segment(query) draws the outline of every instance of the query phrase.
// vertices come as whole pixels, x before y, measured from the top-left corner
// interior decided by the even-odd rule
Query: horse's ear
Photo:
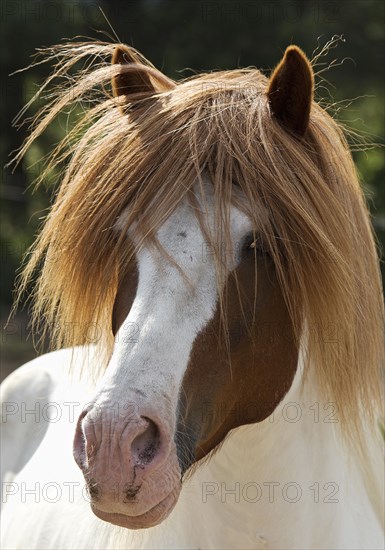
[[[128,47],[123,44],[119,44],[114,50],[112,57],[112,64],[118,64],[122,66],[120,72],[112,78],[112,87],[114,97],[124,96],[128,97],[135,94],[150,93],[155,92],[154,87],[148,74],[143,68],[143,61],[140,56],[135,50]],[[136,64],[137,70],[134,69]],[[126,69],[130,66],[130,70]]]
[[[304,134],[308,126],[312,101],[314,92],[314,75],[312,67],[308,59],[301,49],[296,46],[289,46],[286,50],[284,56],[274,71],[270,79],[268,91],[268,97],[272,113],[277,120],[286,128],[290,131],[300,136]]]

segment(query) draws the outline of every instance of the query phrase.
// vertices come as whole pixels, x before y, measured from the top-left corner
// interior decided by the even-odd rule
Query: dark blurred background
[[[293,43],[302,47],[311,59],[318,44],[323,45],[334,35],[344,36],[337,48],[331,50],[326,60],[329,64],[336,58],[345,62],[323,74],[328,81],[318,88],[318,97],[328,104],[334,103],[341,107],[337,116],[369,141],[384,144],[384,1],[380,0],[239,0],[207,1],[187,0],[1,0],[1,113],[2,129],[0,143],[2,166],[7,163],[10,152],[21,145],[25,133],[12,127],[12,120],[48,74],[49,68],[41,65],[9,78],[10,73],[29,64],[35,48],[55,44],[64,39],[81,35],[99,39],[116,40],[100,9],[104,11],[119,40],[135,47],[168,75],[176,79],[192,74],[182,70],[227,69],[252,65],[269,71],[279,60],[286,46]],[[23,254],[31,243],[50,202],[49,184],[33,194],[30,185],[40,172],[42,158],[64,134],[65,129],[58,120],[32,147],[24,160],[13,173],[6,167],[2,172],[0,192],[1,202],[1,256],[2,278],[0,301],[2,376],[37,354],[28,335],[28,310],[20,310],[4,329],[11,306],[15,274],[20,265]],[[353,153],[368,198],[379,243],[385,244],[385,216],[384,155],[381,146]]]

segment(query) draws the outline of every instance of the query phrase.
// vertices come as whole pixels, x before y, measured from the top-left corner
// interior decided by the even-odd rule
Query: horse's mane
[[[122,68],[109,62],[115,45],[102,43],[71,43],[51,49],[47,58],[56,61],[55,71],[48,84],[59,78],[58,90],[35,120],[30,136],[18,155],[19,159],[36,137],[40,135],[59,112],[71,105],[87,105],[79,122],[53,152],[48,170],[68,161],[56,199],[22,273],[19,290],[23,291],[37,268],[39,273],[34,292],[34,318],[50,327],[53,345],[57,347],[84,344],[96,335],[102,349],[112,348],[111,315],[120,271],[126,269],[132,253],[123,232],[118,233],[113,227],[125,209],[124,225],[135,227],[143,242],[153,242],[156,231],[205,171],[209,174],[216,194],[218,227],[224,228],[227,236],[230,204],[235,202],[250,215],[268,243],[299,340],[306,326],[308,337],[307,353],[316,370],[325,402],[336,402],[343,431],[356,439],[363,422],[369,419],[373,424],[381,403],[381,368],[383,356],[383,330],[382,296],[376,249],[368,213],[347,142],[339,125],[324,109],[313,102],[308,130],[301,140],[287,132],[271,115],[266,92],[268,79],[254,68],[201,74],[176,82],[164,76],[132,49],[135,63],[125,69],[149,76],[156,92],[134,94],[125,100],[112,97],[110,81]],[[68,71],[84,59],[90,60],[73,77]],[[257,214],[262,203],[269,216],[262,224]],[[222,248],[231,249],[232,243],[226,242]]]

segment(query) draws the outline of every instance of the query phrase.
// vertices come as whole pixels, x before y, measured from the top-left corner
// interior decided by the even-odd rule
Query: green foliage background
[[[24,137],[23,132],[12,128],[12,119],[31,96],[47,75],[48,68],[41,65],[8,78],[10,73],[29,64],[35,48],[55,44],[64,39],[81,35],[101,39],[113,34],[99,8],[103,9],[120,41],[133,45],[169,76],[179,78],[192,73],[182,70],[225,69],[253,65],[268,71],[277,63],[287,45],[294,43],[303,48],[310,58],[318,43],[324,44],[334,35],[343,35],[344,39],[327,57],[328,63],[338,57],[343,63],[324,74],[330,84],[318,87],[318,96],[328,103],[341,102],[339,117],[371,142],[384,143],[384,2],[380,0],[239,0],[208,1],[188,0],[2,0],[0,4],[2,28],[1,67],[1,83],[2,100],[0,106],[2,125],[0,148],[3,166],[11,151],[19,147]],[[1,318],[5,318],[11,306],[15,272],[19,266],[23,254],[32,241],[50,200],[49,186],[33,194],[30,185],[39,173],[41,159],[66,132],[65,125],[59,120],[33,146],[24,161],[13,173],[8,169],[3,170],[0,190],[2,213],[1,249],[2,281],[0,296]],[[375,228],[380,242],[385,245],[385,217],[384,156],[381,146],[354,154],[365,191],[369,199]],[[25,340],[24,326],[20,340]],[[357,98],[352,104],[346,100]],[[10,340],[3,337],[3,344]]]

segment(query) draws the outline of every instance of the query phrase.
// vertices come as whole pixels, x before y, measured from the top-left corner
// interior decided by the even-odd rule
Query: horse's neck
[[[371,506],[356,462],[350,461],[336,431],[338,412],[334,404],[323,402],[319,397],[314,379],[309,375],[301,392],[301,372],[299,371],[288,394],[272,416],[258,425],[245,426],[234,431],[210,461],[195,473],[190,483],[196,484],[195,493],[200,486],[201,511],[206,518],[210,515],[214,523],[218,520],[218,528],[225,522],[231,543],[231,525],[235,525],[234,542],[241,531],[245,537],[242,547],[279,547],[313,548],[317,545],[324,547],[355,547],[361,534],[356,533],[358,522],[367,531],[373,527],[377,530],[377,520]],[[371,542],[376,545],[376,534]],[[362,541],[368,543],[364,535]]]

